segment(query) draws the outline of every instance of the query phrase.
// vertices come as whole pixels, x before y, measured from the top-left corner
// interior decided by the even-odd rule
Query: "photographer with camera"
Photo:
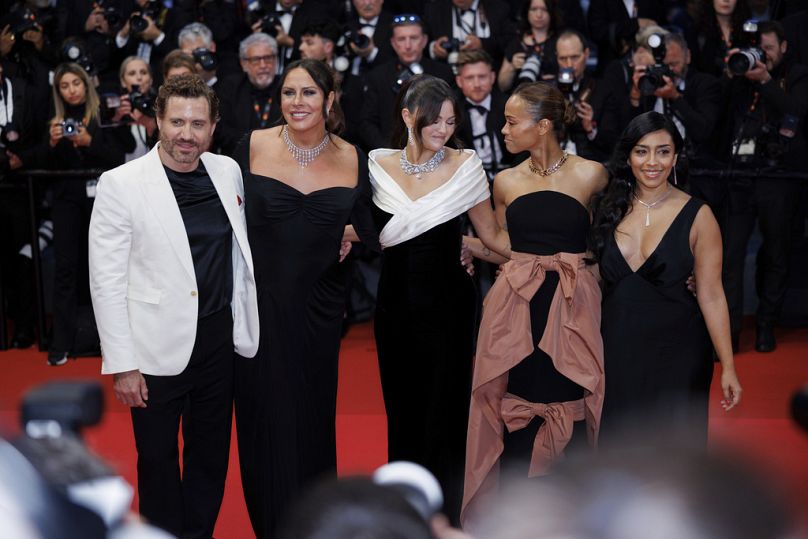
[[[503,61],[498,74],[498,86],[501,91],[508,93],[520,82],[531,82],[548,79],[556,75],[557,69],[555,57],[555,34],[560,26],[561,16],[557,0],[527,0],[523,4],[519,19],[520,23],[519,32],[505,48]]]
[[[373,68],[393,58],[395,54],[390,44],[392,20],[393,16],[387,11],[383,9],[384,0],[352,0],[352,10],[348,16],[347,25],[349,32],[349,47],[354,55],[351,65],[351,73],[357,76],[363,76]]]
[[[92,59],[95,72],[103,86],[117,86],[117,73],[121,57],[115,42],[115,35],[125,21],[125,16],[128,11],[124,0],[75,0],[68,11],[66,22],[66,38],[76,42],[82,42],[82,55]],[[88,71],[88,66],[75,57],[65,55],[64,43],[62,47],[63,52],[61,62],[77,62]]]
[[[64,364],[70,354],[79,353],[98,352],[96,343],[96,350],[79,350],[74,347],[79,321],[80,304],[89,307],[86,245],[87,229],[95,195],[97,179],[59,179],[52,183],[52,217],[54,224],[55,278],[53,296],[53,322],[48,359],[49,364],[55,366]],[[100,100],[88,74],[78,64],[67,63],[59,65],[54,75],[53,90],[54,117],[51,121],[46,146],[46,160],[48,167],[56,170],[107,169],[123,164],[126,152],[134,151],[134,143],[127,126],[100,128],[98,122]]]
[[[137,56],[142,58],[149,64],[152,73],[160,74],[160,65],[166,54],[171,51],[175,42],[176,30],[174,12],[159,0],[135,0],[135,6],[131,14],[117,33],[115,38],[115,42],[119,56]]]
[[[286,65],[300,58],[299,49],[301,30],[306,27],[316,18],[322,17],[317,11],[327,11],[325,4],[305,3],[301,0],[250,0],[247,5],[249,22],[253,32],[263,32],[274,38],[278,45],[278,74],[282,73]]]
[[[456,62],[456,53],[463,51],[484,49],[494,60],[497,66],[500,64],[505,42],[514,32],[508,17],[510,9],[502,2],[491,0],[436,0],[425,5],[424,20],[427,24],[426,34],[436,39],[429,44],[429,56],[434,59],[447,62],[452,65]]]
[[[754,40],[760,48],[731,49],[727,62],[727,91],[730,133],[723,141],[733,169],[749,173],[738,178],[731,176],[729,184],[729,209],[725,230],[724,285],[728,301],[733,342],[737,345],[743,311],[743,273],[748,241],[757,217],[763,241],[758,256],[756,281],[759,304],[757,309],[755,349],[759,352],[770,352],[776,348],[774,328],[784,300],[788,271],[793,222],[804,185],[804,180],[786,177],[790,173],[808,173],[805,157],[808,153],[805,124],[808,107],[808,67],[794,63],[786,56],[788,46],[782,26],[776,22],[764,22],[759,25]]]
[[[121,103],[116,112],[122,120],[130,124],[130,132],[135,143],[135,150],[127,153],[124,162],[128,162],[147,153],[157,140],[157,126],[153,107],[156,97],[151,69],[144,59],[136,56],[129,56],[121,63],[120,72],[121,89],[126,93],[120,96]]]
[[[559,67],[555,83],[568,102],[575,108],[577,119],[573,124],[567,127],[564,139],[559,141],[563,149],[569,153],[600,162],[607,160],[615,139],[619,135],[618,126],[619,110],[607,105],[606,94],[599,82],[586,74],[586,66],[590,52],[585,38],[579,31],[569,29],[562,32],[558,37],[556,43],[556,61]]]
[[[722,95],[720,81],[709,75],[690,68],[691,55],[683,35],[676,33],[650,34],[646,42],[654,58],[654,63],[648,66],[640,65],[634,69],[633,78],[636,82],[630,117],[653,110],[671,118],[684,140],[684,149],[691,166],[711,169],[714,165],[712,156],[716,151],[711,143],[721,111]],[[717,203],[715,197],[699,192],[693,194],[713,204]],[[691,186],[698,190],[698,182]]]
[[[402,84],[414,75],[425,73],[442,79],[451,85],[455,82],[452,70],[444,63],[425,57],[423,53],[428,41],[423,21],[417,14],[404,14],[393,17],[391,45],[397,57],[373,69],[366,77],[361,122],[362,148],[368,151],[383,146],[390,141],[394,117],[391,111],[395,110],[395,98]]]
[[[212,31],[204,24],[197,22],[193,22],[183,27],[178,34],[178,46],[181,51],[193,57],[197,65],[197,72],[209,86],[214,87],[219,80],[233,74],[240,73],[241,70],[229,61],[230,55],[220,55],[217,51],[217,44],[214,40]]]

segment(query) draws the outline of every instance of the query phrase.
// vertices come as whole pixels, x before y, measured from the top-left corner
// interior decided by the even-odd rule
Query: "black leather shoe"
[[[48,352],[48,365],[53,366],[60,366],[66,364],[68,360],[68,352]]]
[[[774,351],[776,347],[776,340],[774,334],[773,326],[768,324],[758,325],[756,335],[755,348],[757,352],[766,353]]]

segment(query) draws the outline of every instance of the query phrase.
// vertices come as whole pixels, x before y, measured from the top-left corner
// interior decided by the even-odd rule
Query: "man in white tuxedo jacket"
[[[181,537],[211,538],[224,491],[230,443],[234,352],[243,357],[254,357],[258,344],[258,315],[255,283],[245,224],[242,179],[238,165],[230,158],[206,153],[218,118],[218,101],[212,90],[196,74],[173,78],[161,86],[155,106],[161,142],[148,154],[101,175],[89,231],[90,286],[103,352],[102,374],[113,374],[116,398],[131,408],[136,445],[140,512],[153,523]],[[183,469],[180,475],[177,438],[181,418],[183,430]]]

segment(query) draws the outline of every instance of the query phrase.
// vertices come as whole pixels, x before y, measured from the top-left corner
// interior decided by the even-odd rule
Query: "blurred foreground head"
[[[531,482],[512,482],[503,494],[497,507],[475,532],[476,539],[522,539],[526,537],[549,539],[791,539],[807,537],[799,531],[788,504],[763,477],[753,474],[748,464],[725,455],[711,454],[692,449],[644,447],[612,454],[604,453],[593,459],[570,458],[561,463],[550,476]]]

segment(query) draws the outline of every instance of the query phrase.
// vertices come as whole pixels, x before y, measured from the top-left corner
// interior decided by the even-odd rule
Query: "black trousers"
[[[731,331],[736,334],[740,331],[743,312],[743,286],[744,264],[747,252],[747,245],[757,217],[763,241],[757,257],[757,272],[756,279],[759,302],[757,317],[757,324],[775,324],[783,304],[787,281],[793,222],[798,206],[803,185],[798,180],[760,178],[745,184],[740,183],[730,186],[729,206],[724,231],[724,257],[723,280],[730,313]]]
[[[222,500],[228,463],[232,417],[233,381],[233,362],[232,315],[229,307],[198,321],[195,345],[188,366],[177,376],[144,376],[149,394],[146,408],[131,408],[138,458],[137,465],[140,512],[148,521],[182,538],[211,539]],[[178,456],[178,431],[182,418],[183,450],[183,465],[181,474]]]
[[[54,352],[66,352],[72,350],[75,336],[78,307],[79,303],[89,303],[89,296],[87,252],[87,239],[89,223],[94,199],[86,197],[85,182],[74,180],[63,180],[55,185],[53,205],[51,213],[54,227],[54,235],[53,244],[55,256],[53,302],[53,326],[50,350]]]

